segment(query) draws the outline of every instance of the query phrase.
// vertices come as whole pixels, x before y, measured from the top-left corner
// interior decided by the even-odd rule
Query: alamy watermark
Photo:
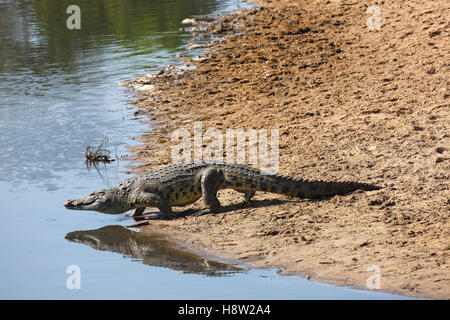
[[[367,8],[366,13],[370,14],[370,17],[366,20],[366,24],[369,30],[373,31],[376,30],[380,30],[381,28],[381,11],[380,7],[376,5],[372,5]]]
[[[381,289],[381,270],[379,266],[375,265],[371,265],[366,269],[366,273],[367,272],[373,273],[367,278],[366,285],[368,289],[375,290]]]
[[[69,265],[66,270],[66,273],[71,275],[67,278],[66,283],[66,287],[70,290],[77,289],[81,289],[81,270],[79,266],[77,265]]]
[[[171,142],[177,144],[171,147],[171,154],[172,162],[176,163],[206,160],[212,160],[220,162],[245,164],[247,159],[249,164],[254,165],[261,165],[263,170],[269,173],[277,173],[279,166],[279,133],[278,129],[270,129],[270,154],[268,148],[268,129],[250,129],[246,130],[240,129],[227,129],[224,135],[220,130],[213,128],[208,129],[203,133],[202,121],[195,121],[193,130],[194,138],[186,128],[174,130],[171,136]],[[248,154],[245,152],[248,144]],[[206,143],[205,149],[202,147]]]
[[[81,10],[79,6],[77,5],[71,5],[67,7],[66,12],[66,13],[71,15],[66,19],[66,25],[69,30],[72,30],[77,29],[77,30],[81,29]]]

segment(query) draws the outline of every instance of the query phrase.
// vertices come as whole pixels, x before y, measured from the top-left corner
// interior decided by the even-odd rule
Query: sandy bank
[[[287,1],[264,1],[261,8],[222,17],[219,24],[209,29],[224,38],[210,49],[207,59],[195,63],[198,68],[179,74],[164,72],[157,76],[134,79],[134,84],[146,85],[149,90],[139,90],[138,112],[149,116],[156,128],[140,138],[145,143],[134,151],[135,158],[143,164],[135,170],[152,170],[170,163],[171,132],[182,127],[192,132],[194,121],[202,121],[203,129],[216,128],[224,132],[229,128],[278,129],[280,134],[280,173],[315,179],[361,181],[383,186],[381,190],[335,197],[322,201],[300,201],[264,193],[256,194],[254,206],[241,205],[242,196],[230,191],[219,192],[219,198],[228,212],[212,215],[180,218],[172,221],[153,221],[141,229],[164,231],[174,239],[194,249],[227,259],[238,260],[257,267],[273,266],[286,268],[286,273],[298,273],[316,280],[366,289],[366,280],[375,273],[366,271],[371,266],[379,267],[382,291],[422,297],[450,298],[450,224],[449,220],[450,204],[450,81],[449,77],[450,45],[449,23],[450,7],[446,0],[378,2],[354,0],[331,1]],[[380,30],[370,30],[366,24],[372,13],[367,13],[367,6],[378,5],[381,15]],[[187,208],[203,208],[203,200]]]

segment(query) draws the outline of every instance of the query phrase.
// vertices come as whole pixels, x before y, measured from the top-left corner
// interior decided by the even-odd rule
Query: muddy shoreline
[[[272,194],[258,193],[252,206],[242,205],[241,195],[229,190],[219,192],[219,199],[227,212],[197,217],[187,216],[170,221],[154,220],[141,228],[142,233],[153,230],[166,233],[170,238],[195,251],[256,267],[281,267],[289,274],[298,274],[313,280],[365,289],[374,267],[380,273],[380,291],[410,296],[444,299],[450,299],[450,223],[448,218],[450,210],[450,78],[449,5],[444,1],[398,1],[394,3],[380,3],[381,23],[378,30],[369,30],[367,25],[369,1],[264,1],[258,2],[258,7],[218,18],[207,30],[220,37],[202,60],[185,60],[197,68],[180,73],[168,68],[156,75],[135,79],[128,84],[139,89],[136,115],[148,116],[153,129],[139,138],[143,145],[133,148],[133,159],[141,163],[134,171],[153,170],[171,163],[171,133],[182,127],[193,134],[194,121],[201,121],[203,129],[214,128],[224,132],[228,129],[279,129],[279,173],[324,180],[353,180],[383,186],[380,190],[335,197],[321,201],[300,201]],[[204,208],[201,200],[194,204],[174,211]]]

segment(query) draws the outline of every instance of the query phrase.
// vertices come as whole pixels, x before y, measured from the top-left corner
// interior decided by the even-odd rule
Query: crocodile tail
[[[369,191],[381,189],[380,187],[373,185],[364,183],[352,182],[337,182],[331,181],[311,180],[279,175],[269,175],[260,179],[260,190],[294,197],[313,199],[338,195],[343,195],[358,190]]]

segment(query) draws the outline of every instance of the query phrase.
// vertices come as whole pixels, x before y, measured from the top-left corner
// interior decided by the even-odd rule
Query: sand
[[[224,133],[228,129],[279,129],[279,173],[314,179],[359,181],[379,185],[381,190],[355,193],[319,201],[301,200],[258,192],[252,205],[242,204],[242,195],[228,190],[218,192],[225,212],[195,217],[185,214],[174,220],[150,220],[149,224],[141,227],[141,232],[161,231],[188,249],[256,267],[277,267],[287,274],[297,274],[313,280],[416,297],[450,299],[450,271],[449,264],[450,240],[450,149],[450,45],[449,28],[450,4],[445,0],[391,1],[332,0],[328,1],[265,1],[259,2],[255,8],[220,17],[205,29],[221,40],[213,43],[203,60],[195,61],[184,58],[185,63],[197,67],[180,73],[173,67],[132,81],[128,85],[139,88],[136,115],[147,116],[153,129],[139,138],[143,145],[133,149],[133,159],[141,163],[133,171],[153,170],[171,163],[172,132],[183,127],[193,133],[194,121],[202,121],[203,132],[212,127]],[[203,199],[194,204],[174,211],[204,208]],[[378,6],[381,18],[379,26],[374,12],[366,9],[373,5]],[[371,282],[379,274],[380,283]]]

